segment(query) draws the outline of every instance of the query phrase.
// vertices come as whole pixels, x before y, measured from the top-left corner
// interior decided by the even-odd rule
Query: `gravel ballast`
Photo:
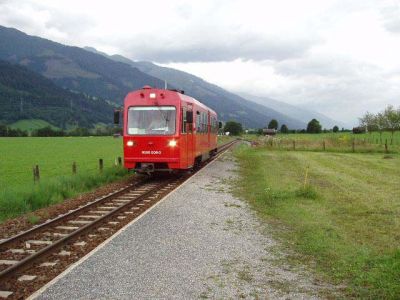
[[[316,298],[322,287],[314,282],[311,275],[303,270],[295,270],[284,262],[285,255],[280,249],[279,244],[270,237],[266,225],[260,223],[255,215],[245,202],[232,196],[229,192],[230,188],[228,181],[234,177],[236,165],[227,153],[203,169],[140,219],[133,223],[85,260],[48,286],[37,298],[42,299],[144,299],[254,298],[259,299]]]

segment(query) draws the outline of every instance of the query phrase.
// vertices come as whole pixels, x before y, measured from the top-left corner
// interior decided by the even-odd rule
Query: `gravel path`
[[[284,257],[278,244],[268,236],[266,227],[261,225],[246,203],[229,194],[228,180],[235,176],[234,171],[236,167],[229,154],[226,154],[193,177],[182,187],[172,194],[142,218],[132,224],[102,248],[49,287],[38,299],[157,299],[251,298],[260,299],[316,298],[317,291],[321,288],[313,283],[311,276],[304,271],[294,270],[284,264]]]

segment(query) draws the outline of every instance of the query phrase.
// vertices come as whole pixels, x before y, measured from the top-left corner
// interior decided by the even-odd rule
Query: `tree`
[[[268,129],[273,129],[277,130],[278,128],[278,121],[274,119],[273,119],[269,122],[268,127]]]
[[[283,123],[280,129],[280,132],[283,133],[288,133],[289,130],[288,127],[284,124]]]
[[[400,108],[396,110],[394,108],[391,104],[384,110],[383,115],[384,119],[385,117],[385,122],[387,126],[387,127],[391,132],[391,144],[393,144],[393,138],[395,131],[400,129]]]
[[[380,135],[380,142],[382,145],[382,133],[387,126],[387,121],[383,113],[379,113],[375,115],[374,122]]]
[[[234,121],[227,121],[224,127],[224,132],[229,132],[231,136],[232,135],[240,135],[243,131],[242,124]]]
[[[375,115],[369,112],[366,112],[364,116],[358,119],[361,127],[365,127],[367,131],[371,133],[372,132],[377,130],[377,120]]]
[[[374,131],[378,131],[380,136],[380,142],[382,145],[382,132],[385,130],[389,130],[391,133],[391,144],[393,144],[393,138],[396,130],[400,130],[400,107],[396,110],[391,104],[385,108],[385,110],[376,114],[371,113],[367,112],[359,120],[361,126],[365,128],[370,132]]]
[[[338,132],[339,131],[339,127],[336,125],[335,125],[332,130],[334,133]]]
[[[320,124],[318,120],[314,119],[313,119],[308,123],[307,128],[307,133],[321,133],[322,126]]]

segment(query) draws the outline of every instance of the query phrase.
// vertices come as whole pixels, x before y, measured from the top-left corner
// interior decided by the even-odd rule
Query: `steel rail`
[[[8,268],[7,268],[0,272],[0,281],[10,277],[27,269],[40,260],[66,245],[71,241],[86,233],[96,227],[107,219],[153,194],[165,187],[169,185],[175,180],[186,179],[192,176],[192,174],[189,176],[185,176],[178,178],[168,180],[154,187],[124,204],[103,215],[89,223],[77,229],[66,236],[59,239],[53,243],[41,249],[37,252],[24,258]],[[146,179],[145,180],[109,194],[83,206],[78,208],[71,212],[67,213],[12,237],[0,243],[0,249],[14,243],[19,242],[24,238],[52,225],[66,221],[92,207],[125,194],[132,189],[143,186],[150,181]],[[236,139],[217,148],[217,154],[206,162],[202,167],[216,158],[231,146],[237,142]]]
[[[112,199],[112,198],[120,196],[128,192],[129,190],[140,187],[145,184],[148,183],[148,179],[144,179],[144,180],[121,189],[115,192],[111,193],[85,205],[77,208],[72,211],[68,212],[48,221],[45,222],[37,226],[31,228],[0,242],[0,249],[6,248],[10,245],[23,238],[38,232],[50,225],[53,225],[59,222],[62,222],[78,214],[79,214],[92,207]]]
[[[140,187],[144,184],[148,183],[149,179],[145,179],[137,183],[121,189],[88,203],[85,205],[77,208],[72,211],[68,212],[34,227],[31,228],[16,235],[10,237],[0,242],[0,249],[7,248],[11,244],[17,241],[22,238],[38,232],[44,228],[66,220],[72,217],[85,211],[85,210],[104,202],[121,195],[132,189]],[[229,147],[238,140],[234,140],[216,148],[218,153]]]
[[[43,258],[57,250],[61,248],[70,241],[87,232],[103,222],[107,219],[118,213],[128,207],[142,200],[152,194],[158,191],[172,182],[172,180],[168,180],[168,181],[158,185],[143,194],[120,206],[111,211],[88,224],[83,226],[64,237],[56,241],[52,244],[45,247],[33,254],[28,256],[17,263],[6,269],[0,272],[0,281],[6,278],[11,276],[16,273],[21,272],[28,268],[36,261]]]

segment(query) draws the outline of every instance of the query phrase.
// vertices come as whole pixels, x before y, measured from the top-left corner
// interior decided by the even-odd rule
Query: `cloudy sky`
[[[29,34],[36,35],[69,45],[94,47],[110,54],[121,54],[134,60],[148,60],[192,73],[234,92],[244,92],[260,96],[266,96],[319,111],[335,119],[354,124],[359,116],[368,110],[373,112],[381,110],[388,104],[400,106],[400,2],[396,0],[285,0],[257,1],[245,0],[185,1],[181,0],[111,1],[41,0],[33,1],[0,0],[0,24],[19,29]]]

